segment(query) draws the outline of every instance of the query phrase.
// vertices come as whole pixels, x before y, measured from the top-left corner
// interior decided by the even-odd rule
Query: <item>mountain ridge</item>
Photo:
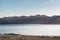
[[[37,15],[33,16],[22,16],[18,17],[20,16],[7,17],[0,18],[0,24],[60,24],[60,16],[54,15],[56,16],[51,16],[51,17],[44,15]]]

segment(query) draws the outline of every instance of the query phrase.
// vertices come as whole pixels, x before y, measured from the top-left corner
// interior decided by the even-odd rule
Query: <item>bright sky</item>
[[[38,14],[51,16],[52,15],[60,15],[60,0],[0,0],[0,17],[9,16],[15,16],[28,15],[34,15]]]

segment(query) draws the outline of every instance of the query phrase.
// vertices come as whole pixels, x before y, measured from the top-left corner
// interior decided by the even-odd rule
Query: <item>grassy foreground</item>
[[[2,34],[4,35],[0,35],[0,40],[60,40],[60,36],[37,36],[27,35],[15,34]]]

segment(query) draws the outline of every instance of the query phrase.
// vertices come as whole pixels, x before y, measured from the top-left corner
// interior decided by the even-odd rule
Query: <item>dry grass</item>
[[[13,35],[0,35],[0,40],[60,40],[60,36],[51,36],[53,37],[47,36],[37,36],[25,35],[20,35],[22,34],[18,35],[20,34],[17,34]]]

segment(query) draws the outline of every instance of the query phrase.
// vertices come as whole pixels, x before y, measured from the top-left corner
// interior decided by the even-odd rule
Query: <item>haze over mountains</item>
[[[19,16],[21,17],[16,16],[10,17],[6,17],[0,18],[0,24],[60,24],[60,16],[51,16],[51,17],[44,15],[36,15],[34,16]]]

